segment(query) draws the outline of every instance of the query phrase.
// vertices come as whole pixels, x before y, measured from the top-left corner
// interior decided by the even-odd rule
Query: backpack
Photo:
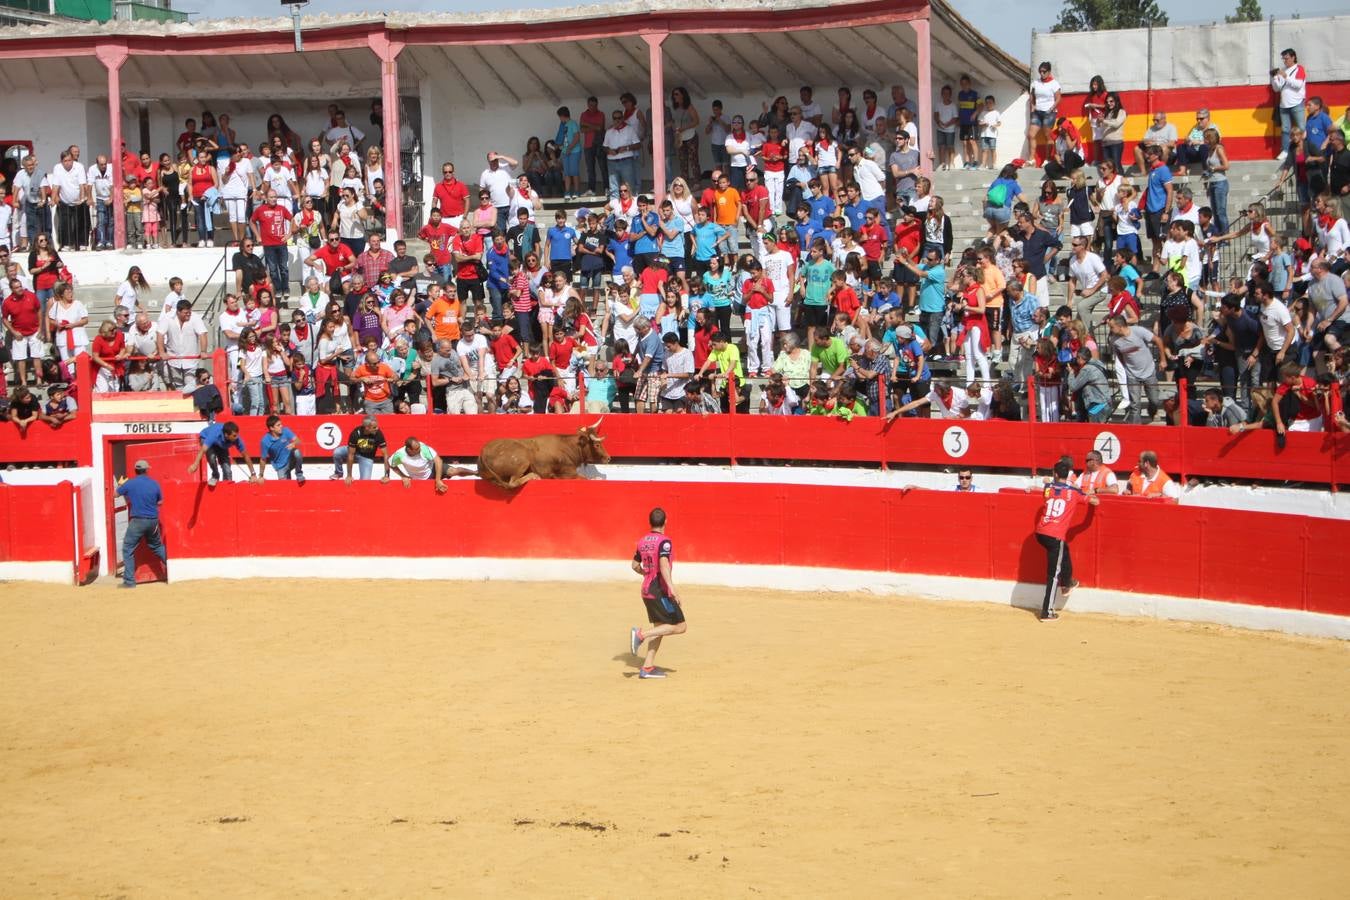
[[[993,207],[1000,208],[1005,207],[1008,197],[1008,188],[1006,183],[1001,181],[996,181],[989,189],[986,195],[986,204]]]

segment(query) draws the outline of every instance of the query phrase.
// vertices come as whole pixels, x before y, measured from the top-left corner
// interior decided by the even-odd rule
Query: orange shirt
[[[390,383],[396,376],[392,369],[385,363],[379,363],[373,368],[364,363],[354,368],[352,378],[359,382],[364,378],[377,376],[386,380],[364,384],[364,399],[371,402],[378,403],[389,399],[391,395]]]
[[[719,225],[726,226],[736,226],[739,220],[739,210],[741,199],[739,192],[734,188],[729,187],[726,191],[715,191],[714,215],[714,222]]]
[[[984,289],[987,300],[985,305],[989,308],[1003,308],[1004,292],[1006,286],[1006,279],[1002,272],[997,265],[990,265],[981,268],[981,285]]]
[[[457,299],[452,299],[442,296],[431,305],[427,312],[427,317],[431,324],[434,337],[438,341],[442,339],[456,341],[460,338],[461,331],[460,327],[462,312],[462,303]]]

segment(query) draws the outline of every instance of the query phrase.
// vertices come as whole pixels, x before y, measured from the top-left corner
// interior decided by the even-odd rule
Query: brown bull
[[[477,475],[501,488],[513,490],[535,479],[572,479],[582,477],[577,469],[584,464],[609,462],[610,458],[603,445],[605,438],[598,436],[599,420],[595,425],[581,428],[574,434],[546,435],[523,439],[494,439],[484,446],[478,459]],[[446,473],[448,477],[472,476],[476,474],[469,469],[455,468]]]

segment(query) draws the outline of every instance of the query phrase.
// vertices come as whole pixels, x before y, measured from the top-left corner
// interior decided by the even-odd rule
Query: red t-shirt
[[[549,346],[549,358],[557,368],[565,368],[570,365],[573,353],[577,346],[577,342],[570,338],[565,338],[564,340],[551,342]]]
[[[581,112],[579,118],[579,125],[586,126],[591,126],[597,130],[592,131],[582,130],[582,141],[585,148],[591,148],[597,139],[601,139],[605,129],[606,121],[605,114],[599,110],[586,109]]]
[[[759,309],[769,305],[772,300],[773,291],[771,283],[766,279],[756,279],[752,278],[745,283],[743,290],[743,296],[747,309]]]
[[[429,245],[429,249],[438,266],[448,265],[451,261],[450,249],[452,241],[458,234],[457,230],[444,222],[434,227],[429,224],[422,227],[418,233],[418,237]]]
[[[483,252],[484,244],[482,236],[474,233],[467,240],[460,236],[455,236],[452,247],[455,253],[474,255],[474,259],[457,264],[456,278],[474,280],[479,278],[477,263]]]
[[[37,333],[40,326],[41,304],[34,292],[24,291],[18,294],[12,294],[0,304],[0,314],[23,336],[28,337]]]
[[[526,360],[522,363],[522,371],[529,379],[536,379],[542,377],[552,377],[553,373],[553,368],[549,361],[543,357],[533,357]]]
[[[669,279],[669,274],[666,270],[652,266],[647,266],[639,277],[640,289],[641,294],[660,294],[663,284]]]
[[[742,194],[741,199],[746,215],[752,223],[759,224],[767,218],[771,210],[768,189],[762,184],[756,184],[753,188],[749,188]]]
[[[864,250],[866,258],[870,261],[880,261],[882,257],[886,238],[886,229],[879,223],[874,225],[864,224],[858,231],[858,240]]]
[[[499,370],[504,369],[516,355],[519,349],[519,343],[511,334],[503,334],[501,337],[490,341],[490,347]]]
[[[1045,502],[1035,529],[1036,533],[1064,540],[1077,515],[1085,496],[1079,489],[1057,482],[1046,487],[1044,493]]]
[[[768,141],[761,148],[761,157],[763,161],[765,171],[772,172],[784,172],[787,152],[786,143]]]
[[[112,340],[107,340],[101,335],[96,335],[91,344],[91,352],[93,356],[112,364],[114,374],[121,377],[125,372],[125,361],[119,360],[115,362],[113,358],[122,352],[125,346],[125,337],[120,331],[115,333]]]
[[[285,243],[287,235],[287,226],[290,220],[290,215],[286,209],[279,204],[275,205],[264,204],[256,208],[250,221],[258,226],[263,246],[279,246]]]
[[[854,289],[846,285],[835,294],[834,304],[838,311],[847,314],[851,322],[861,305],[859,299]]]
[[[311,257],[321,260],[324,264],[326,273],[332,275],[339,269],[354,262],[355,258],[351,250],[344,244],[338,244],[337,246],[327,245],[315,251]]]
[[[463,216],[467,210],[469,195],[467,185],[455,178],[448,182],[443,180],[437,184],[433,192],[433,199],[439,203],[439,208],[444,218],[451,218]]]
[[[897,249],[904,249],[913,257],[917,252],[921,243],[922,225],[920,220],[916,219],[912,222],[901,221],[897,224],[894,230],[895,245]]]
[[[1126,309],[1133,309],[1135,316],[1138,317],[1140,313],[1140,309],[1136,298],[1127,291],[1124,290],[1112,296],[1110,300],[1108,312],[1108,316],[1124,315]]]
[[[701,193],[699,201],[699,205],[709,211],[710,217],[716,205],[716,197],[717,193],[714,188],[707,188]]]
[[[1299,409],[1295,417],[1298,420],[1308,420],[1315,419],[1322,415],[1322,411],[1317,402],[1315,392],[1316,380],[1308,376],[1302,376],[1300,384],[1292,386],[1299,401]],[[1290,385],[1280,383],[1275,392],[1277,397],[1282,397],[1287,395],[1291,389]]]

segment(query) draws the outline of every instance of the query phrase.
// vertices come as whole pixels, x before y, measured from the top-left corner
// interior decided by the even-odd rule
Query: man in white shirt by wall
[[[512,175],[510,169],[518,165],[518,161],[496,151],[488,151],[487,156],[487,166],[480,175],[479,187],[489,192],[491,204],[497,209],[497,229],[505,233],[508,227],[511,198],[514,191]]]
[[[182,388],[192,378],[192,374],[201,364],[200,358],[207,354],[207,330],[199,315],[193,312],[191,302],[185,299],[179,302],[175,315],[159,324],[158,354],[162,357],[178,357],[166,360],[163,374],[168,388],[174,390]]]
[[[635,195],[640,189],[638,178],[636,151],[641,147],[641,137],[634,127],[629,124],[622,109],[612,112],[610,129],[606,131],[603,142],[609,167],[608,195],[611,200],[619,198],[619,185],[628,184]]]
[[[1105,289],[1109,278],[1106,268],[1100,256],[1088,249],[1088,239],[1084,237],[1073,238],[1073,253],[1069,265],[1069,272],[1073,288],[1073,297],[1076,316],[1092,327],[1092,311],[1100,302],[1109,298],[1109,292]]]
[[[101,154],[96,157],[96,163],[89,167],[86,174],[94,204],[95,218],[95,233],[92,240],[93,249],[111,249],[113,245],[114,232],[112,196],[113,186],[113,171],[106,155]]]
[[[88,241],[88,206],[91,200],[85,169],[76,162],[71,150],[62,151],[59,164],[50,173],[50,182],[56,194],[57,206],[57,242],[59,250],[83,248]]]

